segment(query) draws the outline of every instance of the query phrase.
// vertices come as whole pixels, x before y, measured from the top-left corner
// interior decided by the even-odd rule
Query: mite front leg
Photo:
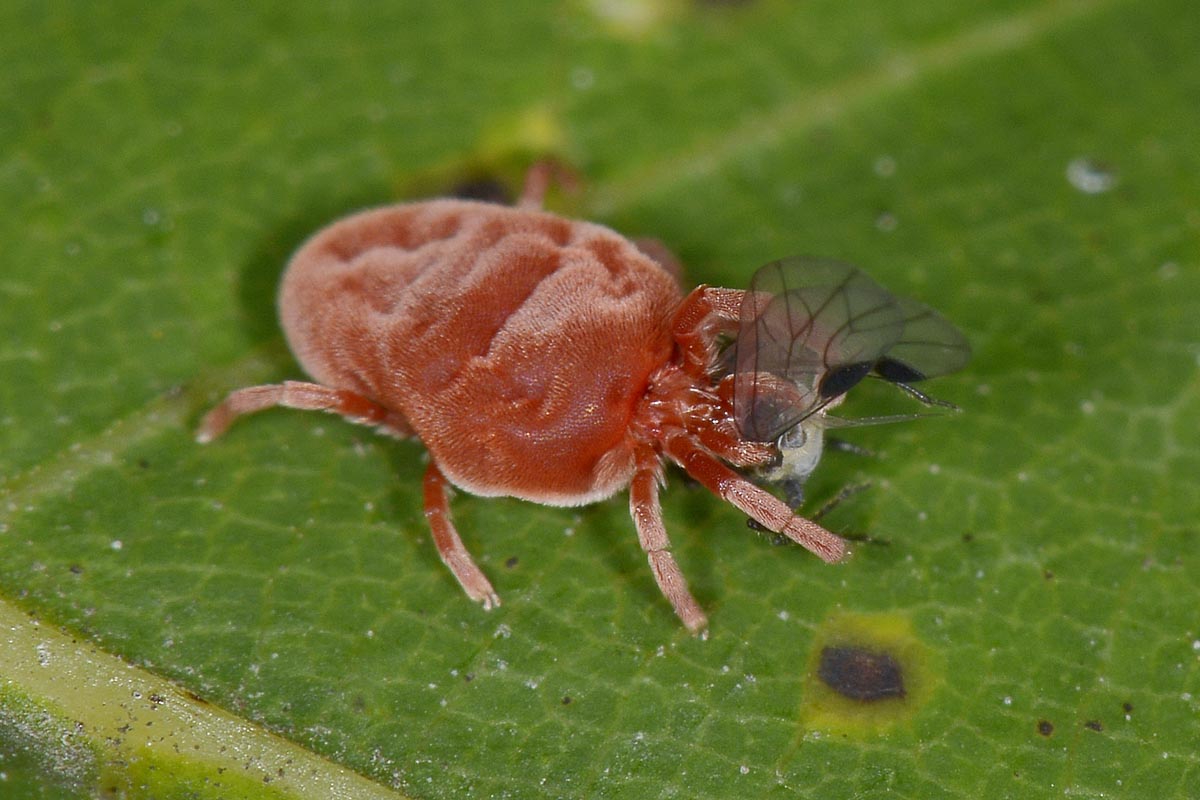
[[[663,594],[671,603],[678,617],[692,633],[699,633],[707,627],[707,618],[688,589],[686,581],[671,552],[658,495],[659,458],[651,448],[643,447],[637,452],[637,468],[630,486],[630,508],[642,549],[646,552],[655,580]]]
[[[696,434],[705,448],[729,463],[742,468],[755,468],[777,463],[780,458],[780,453],[774,445],[767,443],[746,441],[740,438],[732,419],[724,419],[708,427],[701,427]]]
[[[488,580],[474,562],[450,520],[447,487],[448,482],[435,463],[431,461],[426,471],[423,484],[424,496],[424,513],[430,527],[439,555],[471,599],[482,604],[485,611],[500,606],[500,599]]]
[[[692,377],[705,377],[712,366],[716,355],[715,341],[718,334],[736,332],[744,291],[703,285],[693,290],[684,300],[675,315],[672,326],[673,335],[682,355],[682,367]]]
[[[779,499],[749,482],[693,442],[686,433],[681,432],[666,439],[665,452],[690,475],[712,492],[741,510],[770,531],[783,534],[829,563],[840,561],[847,554],[844,540],[816,523],[797,515]]]
[[[295,381],[288,381],[282,384],[264,385],[245,388],[233,392],[220,404],[206,414],[196,434],[197,442],[207,443],[219,436],[240,416],[278,406],[302,410],[319,410],[338,414],[352,422],[374,426],[382,432],[400,438],[410,437],[414,434],[403,416],[351,391],[330,388],[319,384]]]

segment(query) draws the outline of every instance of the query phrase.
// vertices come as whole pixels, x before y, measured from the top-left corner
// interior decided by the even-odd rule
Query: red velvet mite
[[[796,305],[788,282],[807,281],[784,261],[767,266],[771,278],[749,292],[701,285],[685,297],[660,247],[637,244],[602,226],[540,211],[546,173],[535,169],[516,208],[452,198],[395,205],[353,214],[319,231],[296,252],[283,275],[278,304],[282,327],[294,355],[313,380],[237,389],[204,418],[197,437],[204,443],[220,435],[240,415],[276,406],[332,412],[400,438],[418,438],[430,452],[424,479],[424,511],[439,553],[469,597],[490,610],[501,601],[467,551],[449,517],[448,484],[479,496],[509,496],[554,506],[578,506],[604,499],[629,486],[632,518],[657,583],[689,631],[701,632],[708,624],[672,554],[657,495],[667,459],[769,530],[783,534],[830,563],[845,556],[845,542],[734,470],[779,470],[791,451],[805,453],[829,422],[823,413],[868,372],[901,384],[956,368],[967,353],[960,334],[938,316],[933,351],[906,349],[905,327],[914,307],[895,304],[885,334],[845,335],[860,315],[836,286],[828,289],[825,308]],[[719,337],[737,337],[735,357],[720,352]],[[808,472],[794,470],[776,479],[802,481]],[[835,270],[820,280],[846,278]],[[754,353],[740,346],[753,339]]]

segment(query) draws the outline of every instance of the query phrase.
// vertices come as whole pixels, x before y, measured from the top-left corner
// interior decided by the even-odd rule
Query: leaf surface
[[[962,4],[613,3],[354,6],[266,4],[209,11],[168,0],[88,6],[8,3],[0,11],[0,243],[0,606],[11,634],[0,658],[0,783],[7,797],[89,796],[114,786],[131,797],[170,792],[320,797],[331,777],[357,773],[384,797],[902,797],[1200,796],[1200,588],[1200,432],[1200,17],[1178,0]],[[356,208],[436,193],[484,176],[515,188],[525,163],[552,152],[580,171],[583,191],[552,196],[553,208],[661,240],[681,256],[691,281],[743,288],[758,265],[796,253],[852,261],[892,290],[930,304],[967,333],[976,354],[965,370],[927,385],[965,414],[847,433],[875,456],[829,453],[809,487],[813,510],[848,484],[872,483],[823,518],[832,529],[870,537],[836,568],[747,530],[741,515],[672,474],[663,498],[675,551],[713,625],[707,641],[689,638],[655,588],[621,497],[579,510],[457,496],[454,519],[505,604],[488,614],[466,600],[438,560],[420,512],[421,450],[320,415],[277,411],[246,419],[206,448],[191,439],[198,416],[228,389],[301,376],[278,335],[272,291],[287,254],[321,225]],[[170,680],[181,708],[228,711],[225,746],[302,755],[313,783],[291,785],[216,766],[193,750],[104,733],[102,703],[68,696],[93,651],[140,681]],[[848,703],[819,678],[825,647],[884,651],[903,677],[904,697]],[[869,415],[902,400],[864,386],[852,391],[848,411]],[[155,723],[155,704],[128,704],[129,726]]]

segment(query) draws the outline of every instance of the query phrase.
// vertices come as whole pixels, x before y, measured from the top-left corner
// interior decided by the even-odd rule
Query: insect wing
[[[954,372],[966,365],[972,352],[965,335],[947,319],[931,308],[917,301],[902,297],[896,299],[904,314],[904,328],[899,339],[876,364],[874,370],[877,375],[894,383],[909,383]]]
[[[883,355],[899,341],[905,329],[905,313],[896,299],[857,268],[840,262],[800,258],[790,258],[768,264],[756,273],[743,300],[735,360],[735,418],[740,434],[749,441],[771,441],[852,387],[872,370]]]

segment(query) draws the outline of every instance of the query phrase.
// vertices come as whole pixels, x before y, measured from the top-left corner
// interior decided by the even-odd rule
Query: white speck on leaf
[[[595,74],[590,68],[584,67],[575,67],[570,74],[570,81],[573,88],[580,91],[585,91],[591,88],[595,82]]]
[[[1066,169],[1066,176],[1068,181],[1073,187],[1086,194],[1099,194],[1112,190],[1118,181],[1112,169],[1106,165],[1087,157],[1078,157],[1069,162]]]

